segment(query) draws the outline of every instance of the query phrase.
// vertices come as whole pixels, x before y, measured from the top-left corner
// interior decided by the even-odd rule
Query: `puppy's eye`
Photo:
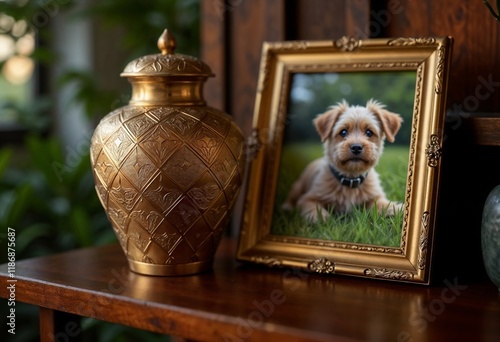
[[[365,132],[366,136],[368,137],[372,137],[374,133],[369,129],[368,128]]]
[[[348,131],[345,129],[344,129],[340,131],[339,135],[342,137],[346,137],[348,135]]]

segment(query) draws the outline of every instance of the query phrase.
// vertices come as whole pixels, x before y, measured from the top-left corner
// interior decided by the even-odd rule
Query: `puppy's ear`
[[[323,143],[330,135],[332,131],[334,125],[338,118],[348,107],[348,103],[344,100],[343,102],[331,107],[326,113],[320,114],[313,120],[313,124],[315,125],[316,129],[320,136]]]
[[[400,128],[403,121],[402,117],[398,114],[386,110],[384,105],[379,102],[372,99],[373,100],[369,100],[366,107],[376,115],[381,123],[382,129],[387,139],[390,143],[394,142],[396,135]]]

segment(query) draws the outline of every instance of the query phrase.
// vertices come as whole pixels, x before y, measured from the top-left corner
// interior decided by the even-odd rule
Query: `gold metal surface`
[[[186,55],[174,53],[176,46],[175,38],[166,29],[158,40],[158,47],[162,53],[158,54],[153,54],[140,57],[128,63],[121,75],[123,77],[136,76],[171,76],[190,77],[195,76],[206,77],[210,77],[214,76],[209,66],[202,61],[194,57]]]
[[[237,256],[239,260],[281,267],[298,267],[310,271],[429,284],[438,191],[446,90],[452,40],[448,37],[435,37],[357,40],[353,38],[344,37],[335,41],[307,41],[264,43],[255,106],[253,130],[260,135],[253,139],[259,143],[249,172],[249,182]],[[285,126],[287,122],[287,109],[293,73],[379,72],[377,71],[416,71],[415,95],[409,152],[409,162],[406,185],[400,247],[370,245],[330,240],[310,239],[293,236],[272,235],[271,226]]]
[[[210,259],[198,262],[194,262],[183,264],[174,264],[172,265],[156,264],[136,261],[128,259],[129,268],[133,271],[137,273],[149,275],[162,276],[166,276],[187,275],[201,273],[207,271],[211,269],[213,264],[213,259]]]
[[[228,221],[243,178],[245,159],[243,134],[226,113],[206,106],[202,94],[203,82],[212,74],[209,67],[202,62],[192,57],[174,54],[175,41],[169,32],[164,32],[158,43],[161,54],[142,57],[128,64],[122,76],[127,77],[132,85],[132,97],[129,105],[117,109],[105,116],[96,128],[91,143],[91,159],[97,193],[129,262],[132,271],[150,275],[181,275],[202,272],[211,267],[213,257]]]
[[[176,46],[176,42],[175,39],[171,33],[170,33],[166,28],[160,37],[159,36],[158,43],[158,47],[163,55],[169,54],[173,54],[175,50]]]

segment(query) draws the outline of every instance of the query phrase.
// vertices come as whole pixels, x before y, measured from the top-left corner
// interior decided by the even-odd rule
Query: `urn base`
[[[153,276],[180,276],[201,273],[211,270],[213,265],[213,259],[197,262],[182,264],[163,265],[146,263],[132,260],[128,260],[130,270],[136,273]]]

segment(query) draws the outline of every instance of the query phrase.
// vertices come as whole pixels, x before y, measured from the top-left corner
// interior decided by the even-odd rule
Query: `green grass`
[[[291,212],[282,210],[281,206],[285,199],[292,184],[309,162],[323,155],[322,147],[318,144],[306,143],[286,145],[283,150],[272,227],[272,233],[278,235],[285,235],[308,238],[387,246],[400,246],[401,230],[403,221],[402,212],[393,217],[387,217],[379,212],[374,208],[359,207],[347,214],[333,214],[325,220],[314,224],[306,221],[297,210]],[[376,169],[380,176],[384,190],[389,200],[402,202],[404,198],[407,172],[408,150],[405,146],[393,146],[387,145],[383,155]]]

